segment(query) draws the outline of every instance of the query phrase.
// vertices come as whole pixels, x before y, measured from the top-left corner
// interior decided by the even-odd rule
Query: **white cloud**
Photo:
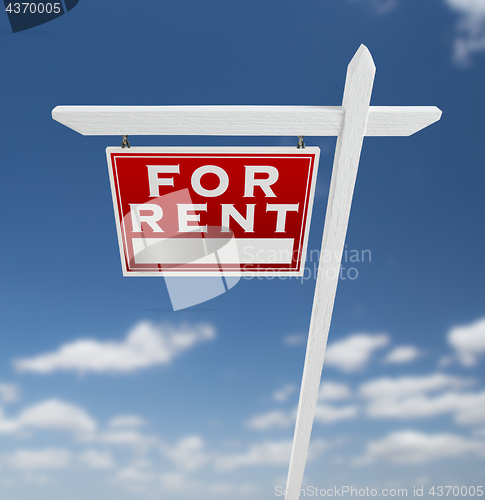
[[[464,425],[485,424],[485,392],[473,394],[473,393],[462,394],[454,392],[449,392],[435,397],[421,395],[398,400],[377,400],[371,403],[367,409],[368,416],[382,418],[382,417],[402,419],[431,417],[446,414],[453,414],[456,423]]]
[[[293,346],[301,345],[305,343],[307,339],[307,335],[305,334],[290,334],[286,336],[285,336],[283,340],[284,345]]]
[[[162,487],[166,490],[172,493],[176,493],[189,492],[194,491],[198,486],[192,481],[184,474],[179,472],[170,472],[162,474],[161,479]]]
[[[472,394],[461,394],[456,398],[455,405],[455,419],[456,423],[464,425],[470,425],[485,424],[485,390],[484,392]]]
[[[392,379],[385,377],[367,382],[360,386],[357,393],[360,399],[364,401],[364,406],[354,404],[343,406],[326,404],[325,401],[350,399],[353,395],[346,384],[327,382],[322,385],[315,413],[315,422],[329,424],[358,417],[362,410],[369,418],[387,418],[403,420],[407,419],[428,418],[444,415],[451,416],[456,424],[475,426],[485,424],[485,392],[461,392],[475,383],[473,379],[439,373],[422,376],[406,376]],[[297,408],[290,411],[275,410],[253,416],[245,423],[246,427],[256,430],[286,429],[295,424]]]
[[[281,429],[289,428],[296,422],[297,408],[287,412],[281,410],[277,410],[268,412],[254,416],[246,422],[246,427],[256,430]],[[315,422],[326,424],[330,424],[339,421],[356,417],[358,413],[358,408],[354,406],[338,407],[325,404],[317,404],[315,411]]]
[[[255,493],[255,488],[248,484],[234,484],[225,482],[207,483],[195,480],[193,476],[184,471],[179,470],[160,473],[159,471],[155,471],[152,463],[145,460],[136,460],[118,472],[114,480],[123,483],[124,487],[128,488],[138,496],[153,496],[153,492],[162,489],[163,493],[169,494],[191,494],[190,498],[195,495],[198,498],[211,498],[215,495],[225,498],[229,496],[246,498]],[[189,438],[184,438],[179,443],[183,441]]]
[[[5,434],[14,434],[19,432],[20,428],[18,424],[15,420],[11,420],[5,419],[3,415],[3,412],[0,408],[0,435]]]
[[[134,415],[120,415],[114,417],[109,421],[108,426],[112,428],[137,428],[142,427],[146,425],[146,421],[142,418],[138,416]]]
[[[485,51],[485,0],[444,0],[445,4],[459,16],[458,22],[456,26],[456,33],[454,41],[453,54],[453,58],[456,63],[463,66],[470,65],[472,54]],[[396,0],[369,0],[369,2],[378,14],[384,14],[394,9],[399,2]]]
[[[291,426],[295,422],[296,416],[296,410],[291,412],[287,412],[280,410],[276,410],[254,416],[246,422],[246,427],[257,430],[265,430],[277,428],[283,429]]]
[[[440,434],[430,435],[410,430],[393,433],[382,439],[368,443],[365,454],[356,460],[355,464],[360,465],[372,463],[378,460],[389,461],[398,464],[423,464],[435,460],[453,457],[459,457],[469,454],[478,454],[485,457],[485,442],[467,439],[453,434]]]
[[[254,497],[255,489],[251,484],[235,484],[226,482],[206,483],[195,480],[186,474],[181,472],[167,472],[160,476],[162,489],[168,494],[179,496],[181,494],[187,494],[192,498],[212,498],[215,496],[222,498],[235,497],[244,498]]]
[[[17,434],[34,429],[72,432],[80,442],[97,443],[104,445],[128,447],[139,453],[143,453],[156,446],[161,442],[157,436],[141,433],[135,427],[142,424],[143,420],[133,415],[116,417],[110,423],[115,425],[109,430],[99,432],[97,422],[83,409],[76,405],[53,399],[31,406],[24,410],[14,419],[4,419],[0,413],[0,434]]]
[[[43,474],[38,474],[28,473],[23,476],[23,481],[29,484],[40,485],[42,486],[47,485],[52,483],[51,479],[47,476]]]
[[[60,401],[60,400],[53,399],[33,406],[23,411],[18,418],[21,426],[35,428],[44,429],[63,430],[81,434],[82,433],[93,432],[97,426],[95,421],[82,409],[78,406]]]
[[[327,349],[325,357],[325,366],[334,366],[345,372],[353,372],[364,369],[369,362],[374,351],[380,348],[387,346],[389,342],[389,338],[387,334],[370,334],[363,333],[352,335],[342,340],[331,343]]]
[[[436,391],[448,388],[461,388],[469,386],[474,382],[470,379],[448,375],[441,373],[421,376],[406,376],[394,379],[385,377],[367,382],[361,385],[358,392],[360,396],[369,399],[396,399],[414,395]]]
[[[343,383],[327,382],[323,382],[320,387],[319,396],[318,395],[319,400],[323,401],[338,400],[347,399],[353,396],[348,385]]]
[[[471,64],[471,60],[473,53],[485,52],[485,0],[444,0],[445,4],[458,15],[458,22],[455,28],[456,32],[453,44],[453,58],[454,62],[461,66],[467,66]],[[398,5],[398,0],[368,0],[367,3],[379,14],[385,14],[394,9]]]
[[[1,462],[14,469],[25,470],[61,468],[67,467],[71,464],[72,455],[70,451],[62,449],[46,449],[42,450],[18,450],[10,454],[3,455]]]
[[[80,454],[78,458],[80,462],[92,469],[110,469],[114,467],[114,462],[112,456],[110,452],[94,450],[87,450]]]
[[[218,455],[215,459],[215,465],[218,470],[233,470],[241,467],[265,465],[287,465],[289,460],[292,446],[292,440],[284,440],[282,441],[266,441],[259,443],[251,444],[245,452],[239,453]],[[328,445],[324,440],[315,440],[311,442],[308,457],[308,461],[318,458],[323,450],[327,449]]]
[[[240,467],[262,465],[283,465],[287,464],[290,456],[292,444],[290,439],[285,441],[266,441],[262,443],[254,444],[250,445],[247,451],[242,453],[222,455],[216,460],[216,467],[221,470],[232,470]]]
[[[476,52],[481,52],[485,51],[485,0],[445,0],[446,4],[453,10],[459,14],[460,18],[457,28],[457,34],[454,43],[454,59],[458,64],[465,65],[470,64],[472,54]]]
[[[369,417],[378,418],[393,418],[402,419],[431,417],[446,414],[452,414],[456,423],[463,425],[475,425],[485,423],[485,392],[471,393],[456,392],[456,389],[462,389],[471,385],[473,380],[438,373],[420,377],[403,377],[395,379],[383,378],[363,384],[359,390],[359,395],[369,400],[366,412]]]
[[[448,356],[443,356],[439,359],[437,364],[439,368],[444,368],[448,367],[452,365],[454,360],[454,357],[452,356],[446,355]]]
[[[152,469],[152,462],[145,460],[136,460],[128,465],[117,473],[115,479],[116,481],[128,483],[148,483],[156,480],[157,476]]]
[[[315,421],[320,422],[325,424],[334,423],[338,421],[350,419],[356,417],[358,413],[358,409],[356,406],[338,407],[328,405],[320,404],[316,406],[315,413]]]
[[[454,348],[459,360],[464,366],[471,367],[476,365],[479,357],[485,353],[485,317],[471,324],[467,325],[459,326],[452,328],[448,334],[448,343]]]
[[[391,351],[384,359],[384,363],[398,364],[402,364],[411,362],[418,358],[421,354],[420,350],[413,346],[398,346]]]
[[[145,453],[154,447],[160,444],[160,440],[157,436],[144,434],[136,430],[126,429],[116,431],[107,431],[94,434],[86,438],[86,441],[95,442],[106,445],[118,446],[131,448],[137,452],[141,453]]]
[[[372,5],[375,10],[380,14],[383,14],[388,12],[394,9],[397,5],[397,0],[372,0]]]
[[[273,398],[274,400],[279,402],[283,402],[287,401],[290,396],[297,390],[296,385],[292,384],[287,384],[278,390],[273,393]]]
[[[10,420],[0,419],[0,434],[5,433],[16,433],[24,430],[35,429],[66,431],[79,435],[95,432],[97,426],[96,422],[81,408],[75,405],[58,400],[52,399],[32,406],[26,409],[19,414],[17,418]]]
[[[475,16],[485,15],[485,2],[482,0],[446,0],[449,6],[460,12],[470,13]]]
[[[16,360],[13,364],[18,371],[40,373],[50,373],[56,371],[73,371],[81,374],[86,372],[105,373],[125,373],[152,366],[169,364],[174,358],[201,342],[215,339],[215,329],[209,325],[203,325],[174,327],[166,325],[155,325],[149,322],[140,322],[127,335],[123,341],[100,341],[93,339],[81,339],[60,347],[57,351],[40,355],[35,357]]]
[[[14,402],[18,400],[20,392],[18,386],[12,384],[0,383],[0,400],[6,403]]]
[[[198,469],[204,465],[209,461],[209,457],[205,449],[204,441],[198,436],[188,436],[180,440],[171,448],[166,445],[162,446],[162,451],[179,467],[188,471],[193,471]]]

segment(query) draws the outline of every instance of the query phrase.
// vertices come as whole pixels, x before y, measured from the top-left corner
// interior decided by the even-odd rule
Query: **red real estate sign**
[[[303,275],[320,149],[318,148],[165,148],[107,148],[108,165],[124,276],[169,276],[220,275],[221,271],[228,276],[253,275]]]

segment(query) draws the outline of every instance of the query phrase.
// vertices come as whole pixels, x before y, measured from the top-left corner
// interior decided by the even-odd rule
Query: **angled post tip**
[[[361,44],[348,65],[348,72],[351,73],[355,72],[358,69],[362,69],[366,68],[375,74],[376,68],[371,54],[369,50],[365,45]]]
[[[352,95],[356,93],[360,95],[359,99],[363,99],[366,104],[367,108],[369,107],[372,90],[376,69],[374,62],[370,53],[366,46],[362,44],[357,51],[347,67],[347,71],[342,105],[346,110],[352,100],[356,104],[355,96],[351,98]],[[362,89],[366,89],[364,93]]]

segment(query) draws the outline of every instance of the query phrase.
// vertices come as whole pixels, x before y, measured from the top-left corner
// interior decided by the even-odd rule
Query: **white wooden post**
[[[362,44],[348,66],[342,106],[345,114],[342,128],[337,142],[328,202],[311,320],[294,437],[286,488],[285,500],[298,500],[300,493],[318,396],[322,369],[335,298],[355,183],[363,140],[366,131],[370,101],[375,73],[375,68],[370,52]],[[332,261],[327,262],[329,255]]]

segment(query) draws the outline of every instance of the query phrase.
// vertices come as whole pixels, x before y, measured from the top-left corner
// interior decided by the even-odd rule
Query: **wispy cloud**
[[[291,427],[295,423],[297,412],[297,408],[287,411],[279,410],[275,410],[256,415],[250,418],[245,424],[248,428],[261,431],[272,429],[285,429]],[[315,409],[315,422],[326,424],[332,424],[337,422],[357,417],[359,411],[357,405],[339,406],[335,406],[318,403]]]
[[[222,454],[216,457],[215,462],[216,469],[223,470],[233,470],[242,467],[266,465],[287,465],[290,457],[292,442],[291,440],[273,441],[268,440],[258,443],[250,444],[246,450],[241,452],[230,454]],[[321,455],[322,451],[327,448],[327,443],[322,440],[315,440],[311,443],[309,451],[308,460],[309,462]]]
[[[453,55],[454,61],[461,65],[469,65],[471,62],[471,57],[474,53],[485,51],[485,0],[445,0],[446,4],[459,15],[459,20],[456,29],[457,33],[454,42],[454,53]]]
[[[364,455],[353,462],[357,465],[371,464],[376,461],[390,461],[397,464],[422,464],[437,460],[454,457],[459,457],[471,454],[485,456],[485,442],[465,438],[452,434],[427,434],[410,430],[394,432],[379,440],[369,442]]]
[[[231,453],[209,450],[204,440],[200,436],[192,435],[183,438],[172,445],[165,443],[160,447],[160,451],[176,465],[178,469],[186,472],[195,471],[207,466],[215,470],[234,470],[242,467],[282,465],[287,465],[292,445],[292,440],[266,440],[249,444],[244,448]],[[310,461],[320,456],[322,452],[330,446],[326,441],[316,439],[311,443],[309,453]]]
[[[92,469],[112,469],[115,465],[113,458],[111,453],[107,451],[102,451],[91,449],[89,449],[80,454],[78,458],[79,461],[88,467]]]
[[[17,385],[14,384],[0,383],[0,401],[7,403],[14,402],[18,400],[20,396],[20,391]]]
[[[288,400],[288,398],[296,392],[297,388],[295,384],[287,384],[277,390],[273,393],[273,399],[278,402],[284,402]]]
[[[108,426],[115,429],[124,428],[139,428],[144,426],[147,424],[146,420],[136,415],[119,415],[114,417],[109,421]]]
[[[462,389],[472,384],[472,380],[441,374],[434,374],[429,376],[415,377],[403,377],[396,379],[383,378],[363,384],[360,388],[359,394],[369,400],[365,413],[372,418],[393,418],[397,419],[426,418],[447,414],[452,415],[456,423],[462,425],[485,425],[485,391],[479,392],[458,392],[457,389]]]
[[[471,66],[473,54],[485,51],[485,0],[444,0],[445,5],[457,14],[458,18],[455,28],[455,34],[453,42],[453,53],[452,58],[455,63],[460,66]],[[378,14],[386,14],[394,9],[399,4],[398,0],[367,0],[367,4]]]
[[[114,467],[114,462],[110,452],[94,450],[86,450],[77,454],[68,449],[52,448],[46,448],[44,449],[19,449],[9,453],[3,454],[0,458],[0,463],[12,469],[22,470],[27,471],[45,469],[63,469],[75,464],[80,464],[92,469],[110,469]]]
[[[247,450],[239,453],[221,455],[216,460],[216,468],[222,470],[233,470],[241,467],[265,465],[287,465],[290,456],[292,444],[292,440],[286,440],[282,441],[266,441],[250,445]]]
[[[114,479],[116,482],[127,483],[144,483],[156,481],[158,476],[153,470],[153,464],[149,460],[141,459],[143,460],[137,459],[127,465],[118,471]]]
[[[152,498],[154,491],[159,491],[182,498],[192,497],[203,498],[208,497],[212,498],[216,496],[221,498],[236,497],[246,498],[254,496],[255,488],[250,484],[237,484],[230,482],[216,482],[202,481],[195,479],[193,475],[181,470],[159,472],[155,469],[154,464],[146,460],[136,460],[123,468],[116,474],[115,482],[122,484],[124,488],[128,488],[139,498],[143,492],[147,498]]]
[[[330,382],[322,382],[319,393],[319,400],[322,401],[339,400],[348,399],[352,396],[352,392],[350,388],[347,384],[343,383]]]
[[[127,373],[157,365],[165,365],[170,363],[173,359],[201,342],[215,339],[215,329],[209,325],[182,326],[158,325],[148,322],[141,322],[134,327],[122,341],[101,341],[93,339],[82,339],[63,345],[56,351],[29,358],[14,360],[14,367],[19,371],[45,374],[57,371],[69,371],[83,374],[88,372],[101,373]]]
[[[17,417],[12,419],[0,418],[0,434],[14,434],[35,429],[61,431],[66,431],[78,435],[89,434],[95,431],[97,427],[97,423],[88,413],[78,406],[55,399],[51,399],[31,406],[21,412]]]
[[[8,454],[3,455],[0,460],[4,464],[14,469],[24,470],[45,469],[56,469],[68,467],[71,463],[72,458],[72,454],[69,450],[63,449],[55,449],[50,448],[42,450],[30,450],[20,449]]]
[[[333,366],[345,372],[355,372],[363,369],[366,367],[375,351],[388,345],[390,337],[386,334],[376,334],[358,333],[350,336],[342,340],[331,343],[327,349],[325,360],[325,366]]]
[[[415,360],[420,357],[422,353],[419,349],[414,346],[398,346],[390,352],[387,355],[384,359],[384,363],[395,364],[403,364],[411,362]]]
[[[251,417],[246,423],[246,427],[256,430],[283,429],[290,427],[296,421],[296,409],[289,412],[281,410],[274,410]]]
[[[51,399],[28,407],[13,418],[7,418],[0,413],[0,434],[8,435],[30,436],[33,431],[43,431],[66,432],[72,435],[78,443],[88,443],[92,445],[99,445],[120,448],[127,448],[138,454],[143,454],[160,445],[161,441],[158,436],[141,432],[137,429],[145,423],[144,419],[133,415],[119,416],[114,418],[110,421],[107,429],[100,429],[95,419],[86,411],[77,405],[56,399]],[[99,462],[107,463],[106,455],[104,456],[91,454],[85,456],[83,461],[87,464],[90,459],[93,465],[99,457]]]
[[[298,333],[296,334],[292,334],[286,335],[283,339],[283,344],[284,344],[288,346],[297,346],[305,344],[305,343],[307,339],[307,335],[302,333]]]
[[[447,338],[449,343],[455,351],[458,358],[462,365],[469,367],[476,366],[480,357],[485,354],[485,317],[473,323],[467,325],[457,326],[451,329]]]
[[[370,0],[371,5],[377,13],[382,14],[388,13],[388,12],[392,10],[397,6],[398,2],[397,0]]]
[[[315,413],[315,421],[320,422],[326,424],[332,424],[339,421],[355,418],[358,414],[358,407],[354,405],[350,406],[341,407],[337,407],[329,405],[320,404],[316,406]]]
[[[205,450],[205,444],[202,438],[196,435],[188,436],[180,440],[172,447],[166,445],[162,445],[162,449],[167,457],[168,457],[180,468],[186,471],[193,471],[198,469],[210,461],[210,455]]]
[[[39,486],[43,486],[52,484],[52,479],[48,476],[49,475],[30,472],[24,474],[22,478],[25,483],[34,485]]]
[[[458,377],[441,373],[434,373],[434,374],[419,376],[405,376],[394,378],[384,377],[366,382],[360,386],[358,391],[360,396],[369,399],[397,399],[436,391],[449,388],[459,388],[468,387],[473,384],[473,380],[469,378]]]
[[[160,441],[159,437],[155,435],[146,434],[133,429],[121,429],[119,430],[112,430],[95,433],[85,436],[84,441],[119,447],[131,448],[134,451],[141,454],[147,453],[151,449],[159,445]]]
[[[485,392],[463,394],[451,392],[432,397],[422,395],[399,400],[386,401],[382,400],[375,401],[369,406],[367,411],[368,415],[372,417],[405,419],[416,418],[424,418],[447,414],[453,414],[456,422],[461,424],[468,425],[485,424]]]

